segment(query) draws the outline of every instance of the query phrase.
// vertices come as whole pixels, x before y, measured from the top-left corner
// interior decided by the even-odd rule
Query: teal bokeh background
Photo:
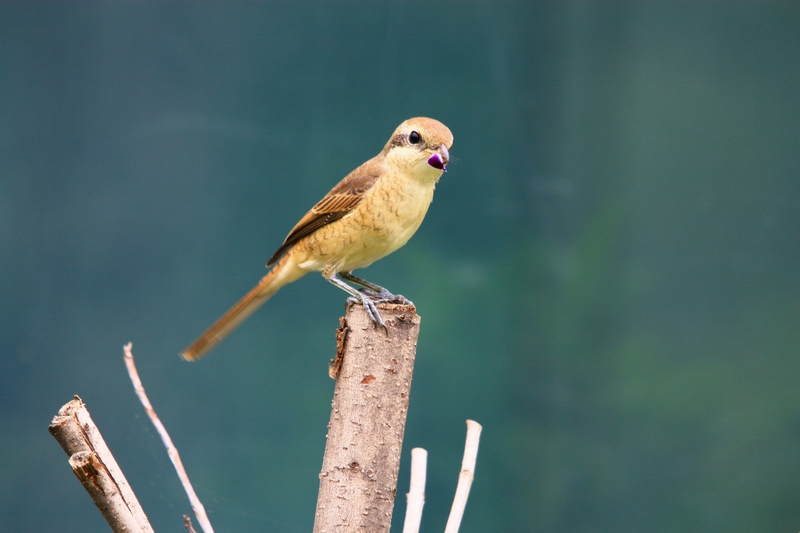
[[[424,531],[442,531],[459,471],[467,417],[484,424],[477,473],[462,532],[558,531],[796,531],[800,525],[800,272],[800,11],[794,2],[681,3],[559,2],[35,3],[0,4],[0,429],[0,531],[107,531],[45,427],[60,406],[77,393],[85,400],[157,530],[179,529],[188,505],[162,447],[134,395],[122,362],[122,345],[130,339],[148,392],[172,436],[218,531],[310,531],[333,384],[325,373],[345,295],[314,275],[286,288],[204,361],[184,364],[175,354],[264,274],[263,265],[301,215],[351,169],[376,153],[399,122],[414,115],[434,116],[452,128],[454,159],[421,230],[406,247],[360,274],[414,300],[423,318],[394,530],[401,531],[411,446],[430,451]]]

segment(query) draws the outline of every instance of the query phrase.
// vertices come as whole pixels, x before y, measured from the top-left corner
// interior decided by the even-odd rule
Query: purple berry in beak
[[[445,162],[442,157],[439,153],[433,153],[428,160],[428,164],[433,167],[440,170],[447,171]]]

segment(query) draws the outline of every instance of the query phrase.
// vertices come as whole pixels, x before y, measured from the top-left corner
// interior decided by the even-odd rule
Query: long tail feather
[[[180,354],[185,360],[194,361],[202,357],[213,348],[286,284],[296,280],[306,273],[296,266],[288,254],[265,275],[256,286],[252,289],[213,324],[185,350]]]

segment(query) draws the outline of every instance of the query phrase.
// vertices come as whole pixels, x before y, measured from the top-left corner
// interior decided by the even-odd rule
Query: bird
[[[432,200],[436,184],[447,168],[454,136],[447,126],[432,118],[418,117],[406,120],[397,127],[379,154],[355,169],[336,185],[302,217],[267,263],[271,270],[242,298],[181,353],[184,360],[193,361],[204,356],[280,289],[308,273],[317,271],[332,284],[348,293],[352,300],[362,303],[373,325],[387,329],[375,304],[396,299],[409,303],[403,298],[392,294],[386,289],[352,274],[353,270],[366,267],[405,245],[420,226]],[[361,287],[356,289],[348,281]]]

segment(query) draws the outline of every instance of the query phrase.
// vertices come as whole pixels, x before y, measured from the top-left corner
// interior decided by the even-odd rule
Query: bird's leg
[[[358,290],[376,299],[390,299],[395,296],[385,288],[356,276],[349,272],[339,272],[338,275],[343,279],[362,286],[364,288]]]
[[[394,295],[385,288],[356,276],[349,272],[340,272],[339,276],[344,279],[362,286],[366,289],[361,291],[376,299],[378,303],[388,302],[393,303],[397,303],[403,305],[415,305],[402,295]]]
[[[330,282],[351,295],[347,302],[360,302],[364,307],[372,323],[383,328],[388,334],[388,330],[376,306],[376,302],[371,299],[369,295],[361,292],[352,287],[337,277],[335,272],[331,273],[323,270],[323,276]]]

